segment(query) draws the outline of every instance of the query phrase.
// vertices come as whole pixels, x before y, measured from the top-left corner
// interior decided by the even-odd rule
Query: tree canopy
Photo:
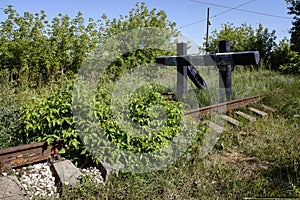
[[[270,62],[271,55],[273,50],[276,46],[276,41],[275,43],[276,37],[274,30],[270,32],[267,28],[263,28],[263,27],[260,23],[259,26],[255,31],[251,26],[248,26],[245,22],[240,26],[235,26],[231,23],[222,24],[222,28],[220,31],[214,30],[209,38],[208,45],[208,51],[213,52],[218,52],[218,41],[223,40],[229,40],[231,43],[231,51],[255,51],[253,50],[259,51],[262,63],[267,66]]]
[[[128,14],[117,19],[108,19],[105,14],[99,19],[91,19],[85,20],[82,13],[78,12],[76,16],[72,19],[67,15],[59,14],[49,22],[44,10],[34,14],[26,12],[22,15],[16,12],[11,4],[2,11],[7,17],[5,21],[0,22],[0,39],[1,43],[0,50],[0,77],[4,78],[10,81],[13,80],[23,84],[27,82],[30,87],[37,87],[46,83],[63,74],[70,76],[75,74],[91,51],[95,50],[96,46],[107,38],[125,31],[148,27],[155,27],[170,30],[170,35],[166,39],[170,39],[172,34],[176,35],[175,27],[175,23],[169,21],[165,12],[154,9],[149,10],[144,3],[137,3],[135,7]],[[143,57],[144,61],[147,59],[154,60],[156,54],[148,51],[149,55]],[[138,58],[137,54],[133,53],[133,57]]]
[[[287,4],[288,2],[288,6],[289,12],[287,13],[294,16],[293,19],[294,19],[292,23],[293,26],[292,27],[290,30],[291,38],[291,46],[292,50],[297,51],[295,52],[300,52],[300,14],[300,1],[298,0],[286,0]]]

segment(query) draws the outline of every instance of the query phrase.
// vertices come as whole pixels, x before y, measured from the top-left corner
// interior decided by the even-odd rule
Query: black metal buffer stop
[[[184,94],[187,90],[187,78],[188,76],[198,89],[207,89],[207,85],[203,79],[199,74],[198,70],[193,66],[210,66],[217,65],[219,69],[220,75],[219,88],[220,86],[220,102],[224,102],[226,93],[227,100],[231,100],[232,93],[231,80],[231,66],[238,65],[259,65],[259,51],[233,52],[223,52],[226,51],[230,51],[230,44],[228,40],[224,40],[219,42],[219,48],[221,53],[210,54],[202,55],[187,55],[187,43],[177,43],[177,56],[164,56],[156,58],[156,63],[159,64],[169,66],[177,66],[177,94]]]

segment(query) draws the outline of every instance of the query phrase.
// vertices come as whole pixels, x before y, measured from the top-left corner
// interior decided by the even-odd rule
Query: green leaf
[[[62,148],[59,152],[59,154],[65,154],[66,153],[66,149],[64,148]]]

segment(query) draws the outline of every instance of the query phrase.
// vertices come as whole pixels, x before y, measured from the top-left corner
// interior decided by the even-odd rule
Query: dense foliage
[[[300,17],[299,19],[300,13],[300,1],[298,0],[286,0],[286,1],[288,4],[289,14],[294,16],[293,17],[294,21],[293,20],[292,25],[293,25],[290,31],[291,35],[291,47],[293,51],[300,52],[300,43],[299,39],[300,35]]]
[[[298,52],[290,51],[289,50],[286,59],[288,59],[288,62],[284,63],[285,64],[280,65],[280,69],[283,73],[290,74],[300,74],[300,56]]]
[[[234,26],[232,23],[222,24],[222,28],[220,31],[214,30],[209,38],[207,50],[211,52],[218,52],[218,42],[221,40],[229,40],[231,47],[231,51],[259,51],[262,63],[264,65],[268,67],[270,66],[270,59],[273,51],[276,46],[275,42],[276,38],[275,31],[269,32],[268,28],[265,28],[260,24],[258,28],[255,30],[250,26],[245,23],[238,27]]]
[[[95,21],[91,19],[86,23],[81,12],[73,20],[66,15],[59,15],[49,22],[44,11],[35,14],[25,13],[22,17],[10,5],[2,11],[7,15],[7,20],[1,23],[1,30],[0,37],[2,42],[0,58],[0,74],[2,83],[6,85],[7,82],[16,83],[19,88],[29,87],[33,91],[40,88],[51,89],[56,81],[55,90],[36,97],[29,103],[20,105],[7,99],[0,99],[3,103],[0,124],[1,138],[7,141],[1,146],[6,147],[36,141],[46,141],[50,143],[57,141],[62,141],[61,153],[79,163],[81,155],[90,156],[90,153],[83,143],[91,147],[99,145],[99,137],[93,138],[92,133],[96,133],[91,125],[86,126],[80,131],[86,133],[84,137],[78,134],[75,124],[91,124],[91,120],[73,116],[73,85],[81,66],[88,57],[95,52],[97,47],[102,45],[106,40],[111,41],[113,48],[108,49],[110,54],[117,55],[112,62],[106,69],[99,83],[95,101],[97,102],[90,114],[97,116],[99,121],[97,126],[101,128],[109,140],[119,147],[134,152],[146,152],[158,150],[169,142],[177,132],[177,127],[182,114],[178,103],[168,101],[161,95],[157,89],[148,91],[141,96],[136,93],[131,98],[129,108],[131,121],[146,129],[154,124],[159,125],[159,120],[152,119],[153,116],[149,116],[149,109],[157,104],[167,113],[167,124],[159,133],[150,131],[148,137],[135,137],[126,133],[120,129],[114,120],[111,109],[111,87],[123,74],[140,65],[148,63],[154,63],[157,56],[161,55],[174,54],[164,49],[154,48],[130,48],[124,52],[118,50],[131,45],[132,39],[128,41],[122,37],[123,41],[109,39],[127,31],[141,30],[149,27],[164,30],[163,34],[154,34],[150,36],[137,37],[133,46],[143,47],[150,43],[156,42],[156,47],[165,43],[172,45],[171,38],[179,34],[175,29],[175,24],[167,20],[167,16],[163,11],[149,10],[144,3],[139,4],[126,15],[110,21],[104,14],[100,20]],[[61,80],[62,76],[70,80],[66,83]],[[20,96],[20,101],[24,101],[24,97]],[[152,75],[160,72],[156,71]]]
[[[121,98],[113,105],[113,86],[130,70],[146,63],[153,63],[158,55],[173,55],[171,37],[178,35],[174,23],[168,21],[165,12],[148,9],[143,2],[131,10],[128,15],[112,20],[103,15],[100,20],[89,19],[86,23],[81,12],[73,19],[66,15],[60,14],[49,22],[44,11],[34,14],[26,13],[22,16],[10,6],[3,10],[8,19],[0,23],[0,78],[0,149],[34,141],[61,141],[61,154],[79,164],[94,153],[108,163],[115,161],[125,163],[123,155],[116,152],[92,152],[107,147],[103,136],[119,149],[134,153],[156,152],[169,144],[179,131],[183,133],[177,142],[184,145],[186,140],[197,139],[186,156],[164,170],[139,175],[123,174],[119,177],[113,177],[106,187],[101,189],[92,187],[86,190],[83,186],[77,190],[64,194],[63,198],[90,198],[96,194],[100,198],[122,198],[151,197],[161,199],[179,198],[183,199],[196,198],[242,198],[250,195],[275,196],[299,194],[299,124],[299,95],[293,91],[299,86],[298,77],[291,76],[285,77],[269,71],[247,71],[237,70],[233,77],[234,85],[233,97],[238,98],[285,88],[288,84],[292,88],[288,94],[280,97],[271,96],[269,102],[275,102],[280,115],[287,114],[283,116],[270,116],[269,121],[259,120],[256,125],[250,124],[236,129],[231,127],[227,134],[222,135],[219,141],[222,150],[215,149],[206,159],[200,159],[201,149],[204,143],[203,138],[206,128],[201,127],[202,134],[193,135],[193,130],[179,124],[184,120],[181,103],[169,101],[160,93],[167,90],[160,85],[150,84],[138,88],[128,95],[128,106]],[[274,32],[260,26],[255,30],[245,24],[238,28],[230,24],[225,24],[221,33],[214,31],[210,39],[210,51],[217,51],[217,40],[227,39],[231,41],[232,51],[260,50],[263,64],[272,69],[288,73],[300,73],[299,54],[292,50],[291,44],[285,40],[276,45],[274,41],[276,37]],[[131,45],[130,42],[114,40],[110,53],[117,56],[106,69],[97,86],[97,91],[90,100],[95,104],[86,116],[80,115],[73,116],[74,109],[82,110],[90,104],[84,93],[76,96],[82,99],[86,104],[74,105],[74,89],[79,85],[74,85],[83,62],[105,41],[125,31],[138,30],[149,27],[169,30],[160,35],[140,35],[134,39],[135,43],[132,51],[117,51],[122,47]],[[124,131],[116,119],[125,121],[140,128],[140,133]],[[167,41],[171,48],[141,48],[153,40],[163,47]],[[210,103],[210,99],[204,92],[198,91],[202,101]],[[154,77],[163,73],[168,75],[166,71],[152,70],[150,74]],[[152,160],[143,160],[145,165]],[[286,122],[284,117],[292,120]],[[121,109],[113,110],[114,106]]]
[[[223,40],[229,40],[231,45],[231,51],[259,51],[261,60],[260,65],[268,69],[279,71],[286,74],[299,74],[299,53],[295,49],[296,44],[295,43],[293,34],[297,34],[297,30],[296,27],[292,28],[292,36],[290,42],[286,37],[277,44],[275,41],[276,40],[275,29],[271,32],[260,24],[256,30],[244,23],[241,26],[237,27],[230,23],[222,24],[222,28],[220,31],[214,30],[209,38],[207,50],[213,52],[218,52],[218,41]]]
[[[17,81],[21,84],[27,84],[32,87],[36,87],[45,83],[62,74],[72,74],[77,71],[89,50],[92,50],[95,46],[96,42],[100,40],[102,32],[97,31],[98,26],[90,19],[87,26],[82,14],[79,12],[73,20],[69,16],[60,14],[49,22],[44,11],[34,14],[26,12],[22,16],[15,11],[11,5],[2,11],[7,15],[7,19],[1,23],[0,30],[1,49],[0,60],[0,75],[4,78]]]
[[[164,146],[169,143],[176,134],[180,123],[182,113],[179,106],[179,103],[172,101],[167,101],[165,97],[160,92],[161,90],[156,85],[149,85],[140,89],[131,95],[127,115],[121,117],[125,120],[131,119],[130,121],[135,124],[140,128],[138,133],[127,133],[119,127],[119,125],[113,122],[115,117],[110,110],[110,115],[104,114],[105,111],[110,105],[105,104],[103,100],[98,99],[97,110],[97,115],[99,118],[99,123],[102,129],[107,134],[108,138],[116,143],[116,145],[128,151],[139,152],[149,152],[161,149]],[[158,109],[154,108],[158,106]]]
[[[135,5],[137,6],[129,12],[129,15],[122,16],[118,19],[109,20],[105,14],[98,20],[91,19],[85,20],[81,11],[72,19],[67,15],[60,14],[49,22],[44,11],[33,14],[26,12],[22,16],[14,10],[12,6],[3,9],[4,14],[7,15],[7,19],[1,22],[0,27],[1,54],[0,55],[0,76],[9,80],[15,80],[22,84],[28,84],[29,86],[36,87],[42,85],[59,76],[65,74],[72,76],[76,73],[88,55],[105,39],[122,32],[133,30],[139,28],[152,27],[163,28],[174,32],[175,24],[168,21],[165,12],[154,9],[150,10],[143,3]],[[139,56],[132,52],[131,59],[125,58],[123,59],[133,60]],[[153,55],[144,57],[142,61],[154,59]]]
[[[156,28],[166,30],[163,34],[142,35],[143,33],[134,39],[134,45],[124,39],[123,41],[114,40],[110,53],[117,56],[113,62],[105,69],[105,76],[101,77],[95,99],[95,108],[91,114],[97,116],[98,126],[102,129],[109,140],[113,142],[120,148],[135,152],[145,152],[156,151],[168,143],[175,136],[182,114],[179,104],[167,101],[160,93],[162,88],[151,85],[149,90],[141,95],[137,92],[130,96],[129,115],[124,116],[131,119],[133,123],[148,131],[145,137],[137,137],[124,133],[114,121],[111,109],[111,86],[130,70],[146,63],[154,63],[157,56],[164,55],[174,55],[174,41],[171,39],[179,34],[175,28],[175,24],[167,20],[166,12],[154,9],[149,10],[144,3],[138,3],[128,14],[111,20],[105,14],[98,20],[90,19],[86,21],[80,11],[72,20],[69,16],[60,14],[49,22],[44,11],[33,14],[26,12],[22,15],[16,12],[11,5],[2,10],[8,18],[0,24],[0,73],[1,83],[8,84],[7,89],[3,86],[1,92],[0,118],[1,148],[36,141],[46,141],[51,142],[60,140],[64,141],[61,151],[67,156],[74,159],[81,154],[90,155],[82,142],[92,144],[93,137],[80,138],[74,124],[88,124],[87,119],[73,118],[72,95],[73,89],[73,83],[84,61],[102,44],[109,39],[126,32],[148,28]],[[227,39],[231,41],[231,51],[240,51],[259,50],[263,64],[269,68],[281,71],[285,73],[300,73],[299,56],[297,52],[291,51],[294,47],[284,40],[277,46],[275,42],[275,31],[270,32],[261,25],[255,30],[250,26],[243,24],[238,28],[228,22],[220,32],[213,31],[209,39],[208,51],[217,52],[217,45],[219,40]],[[149,113],[157,105],[161,107],[167,117],[166,126],[159,132],[153,132],[150,126],[161,126],[160,121],[161,113],[153,113],[151,117]],[[20,89],[15,92],[15,88],[44,88],[45,94],[33,99],[35,94],[20,96]],[[164,47],[168,42],[170,48],[144,48],[151,42]],[[72,80],[64,87],[60,87],[62,77]],[[131,45],[137,47],[124,52],[118,50]],[[88,126],[84,131],[89,134],[94,131],[92,126]],[[151,75],[156,76],[159,71],[155,71]],[[53,82],[57,83],[53,90]]]

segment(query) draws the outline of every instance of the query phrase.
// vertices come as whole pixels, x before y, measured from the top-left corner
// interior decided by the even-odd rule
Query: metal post
[[[208,53],[208,46],[209,32],[209,26],[211,25],[210,20],[210,9],[208,6],[207,15],[207,23],[206,34],[206,38],[205,49],[207,55]],[[208,74],[210,74],[210,65],[207,69]]]
[[[220,65],[219,68],[219,74],[220,72],[219,81],[219,86],[220,98],[220,102],[223,102],[227,100],[229,101],[232,100],[232,88],[231,69],[231,65]],[[230,41],[228,40],[221,40],[223,41],[219,41],[219,52],[222,53],[226,52],[230,52]]]
[[[210,21],[209,17],[210,19],[210,8],[208,8],[207,13],[207,21],[206,36],[206,40],[205,49],[207,54],[208,50],[208,44],[209,30],[209,26],[211,25]]]
[[[182,94],[186,92],[187,90],[187,66],[177,65],[177,94],[180,99],[182,95]],[[178,43],[177,46],[177,56],[180,56],[187,55],[187,43]]]

